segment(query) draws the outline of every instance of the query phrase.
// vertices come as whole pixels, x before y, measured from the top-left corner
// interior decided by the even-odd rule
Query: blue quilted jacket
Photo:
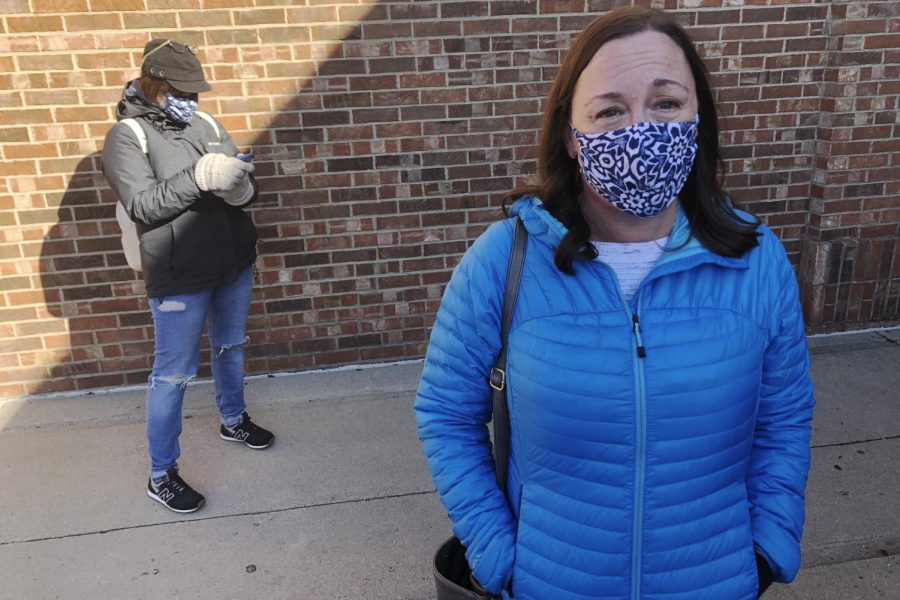
[[[514,599],[753,600],[758,588],[754,550],[767,559],[778,581],[792,581],[799,567],[813,400],[806,343],[795,278],[779,240],[763,225],[758,246],[740,258],[716,256],[691,237],[686,216],[678,215],[667,250],[627,304],[612,271],[600,261],[575,261],[576,275],[563,275],[554,265],[553,254],[566,229],[534,199],[522,199],[512,207],[529,232],[524,272],[509,339],[508,374],[511,444],[507,498],[497,489],[487,426],[492,412],[487,376],[499,348],[499,322],[514,221],[494,223],[465,254],[448,284],[433,330],[415,405],[417,425],[434,481],[476,577],[490,591]]]

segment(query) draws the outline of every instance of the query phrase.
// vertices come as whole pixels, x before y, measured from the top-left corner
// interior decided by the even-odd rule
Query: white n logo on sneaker
[[[162,501],[168,503],[168,501],[174,498],[175,494],[169,489],[164,488],[160,489],[157,495]]]
[[[242,430],[235,430],[234,435],[235,438],[240,440],[241,441],[246,441],[246,440],[249,436],[249,432]]]

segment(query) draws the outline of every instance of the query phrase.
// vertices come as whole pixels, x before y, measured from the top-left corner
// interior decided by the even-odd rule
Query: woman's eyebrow
[[[653,81],[653,87],[664,87],[672,85],[682,88],[685,92],[689,92],[688,88],[681,83],[670,79],[659,78]]]
[[[652,87],[657,88],[661,87],[674,86],[681,88],[686,93],[690,93],[687,87],[678,81],[662,78],[657,78],[652,83]],[[612,100],[620,100],[625,96],[621,93],[612,91],[596,95],[588,99],[585,105],[586,107],[592,102],[596,100],[603,100],[607,99]]]
[[[620,92],[606,92],[608,93],[599,94],[589,98],[585,104],[586,107],[592,102],[599,99],[605,99],[618,100],[624,97]]]

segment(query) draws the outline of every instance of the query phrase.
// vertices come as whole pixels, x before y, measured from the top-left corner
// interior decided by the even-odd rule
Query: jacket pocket
[[[167,269],[171,272],[174,262],[174,230],[171,222],[164,225],[144,231],[140,238],[140,244],[143,270],[152,272]]]
[[[214,283],[227,275],[233,259],[229,231],[221,208],[200,200],[192,209],[182,214],[173,222],[174,242],[177,252],[174,258],[174,269],[178,278],[186,281]]]
[[[170,239],[171,237],[170,247],[169,270],[174,272],[177,261],[177,246],[175,234],[174,224],[170,223],[167,226],[170,232]]]
[[[516,583],[521,580],[521,574],[523,566],[523,559],[527,553],[523,552],[522,543],[523,537],[527,534],[527,530],[529,526],[528,520],[531,514],[532,505],[530,499],[533,492],[532,485],[525,484],[521,487],[519,495],[517,511],[518,515],[516,533],[516,540],[514,548],[515,553],[511,578],[510,585],[508,589],[510,598],[514,598],[516,590]]]
[[[256,257],[257,231],[252,220],[242,209],[225,205],[231,235],[229,252],[234,256],[236,263],[235,268],[241,269],[252,262]]]
[[[743,549],[741,553],[741,566],[742,580],[746,581],[747,590],[752,593],[748,597],[754,599],[759,598],[759,574],[756,556],[756,550],[752,534],[752,523],[749,509],[746,513],[745,521],[743,527],[745,538]]]

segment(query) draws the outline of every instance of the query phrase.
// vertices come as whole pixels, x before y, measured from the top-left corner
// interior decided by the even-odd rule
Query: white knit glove
[[[247,175],[242,183],[238,183],[232,190],[216,193],[223,201],[233,206],[239,207],[244,205],[252,198],[254,191],[252,183]]]
[[[195,179],[199,188],[204,191],[221,192],[227,192],[232,190],[243,180],[248,180],[248,174],[254,171],[253,164],[223,154],[211,153],[201,157],[195,165]]]

